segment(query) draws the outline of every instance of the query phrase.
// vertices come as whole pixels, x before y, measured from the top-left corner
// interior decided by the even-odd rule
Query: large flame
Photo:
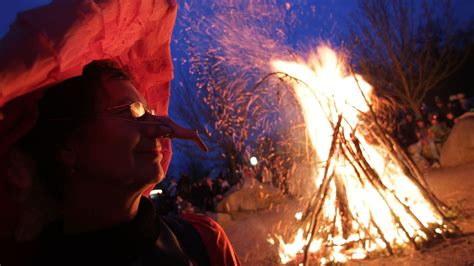
[[[327,46],[320,46],[307,62],[293,62],[276,60],[271,63],[275,71],[285,73],[292,77],[291,83],[304,114],[304,118],[312,146],[317,153],[316,162],[328,162],[335,126],[342,115],[340,126],[344,139],[351,140],[358,139],[363,155],[380,178],[385,188],[384,190],[361,177],[356,168],[343,156],[335,156],[327,175],[332,177],[326,199],[323,204],[320,218],[332,222],[337,230],[325,231],[326,226],[320,228],[314,233],[309,250],[318,257],[320,262],[344,262],[349,259],[362,259],[372,252],[383,252],[389,244],[392,248],[407,245],[413,238],[417,243],[427,240],[426,227],[438,234],[446,230],[442,215],[420,190],[413,180],[407,177],[401,164],[386,154],[387,150],[365,133],[363,127],[364,122],[359,115],[369,111],[372,88],[361,76],[349,73],[344,57]],[[295,237],[286,243],[282,236],[277,235],[281,262],[286,263],[300,256],[311,238],[311,234],[303,234],[310,227],[309,222],[297,230]],[[336,201],[338,190],[343,186],[349,209],[347,214],[353,217],[348,225],[346,217],[342,217]],[[324,164],[315,164],[314,179],[315,191],[323,184]],[[324,254],[317,255],[323,246],[327,248]]]

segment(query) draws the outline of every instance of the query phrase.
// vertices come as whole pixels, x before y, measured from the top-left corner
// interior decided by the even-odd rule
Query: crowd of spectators
[[[175,177],[169,177],[163,182],[158,184],[151,196],[158,207],[158,212],[163,213],[174,213],[178,214],[182,213],[211,212],[215,212],[217,204],[231,188],[229,183],[223,175],[219,175],[214,181],[211,177],[207,177],[197,180],[193,179],[187,175],[182,175],[178,182]]]
[[[414,113],[407,111],[401,115],[395,135],[401,146],[407,150],[407,151],[417,164],[423,168],[430,166],[438,166],[441,147],[449,135],[451,129],[458,120],[460,116],[469,111],[473,107],[463,93],[449,96],[448,102],[438,97],[434,97],[434,105],[421,104],[420,109],[421,117],[417,117]]]
[[[186,213],[194,213],[215,212],[217,208],[218,203],[229,194],[242,188],[246,180],[251,180],[263,185],[280,189],[283,194],[287,193],[288,187],[285,171],[273,171],[262,165],[257,166],[244,166],[237,171],[238,177],[233,183],[228,180],[235,180],[221,173],[214,179],[208,176],[202,178],[194,177],[184,174],[177,180],[175,177],[169,176],[162,182],[156,185],[155,189],[151,192],[151,198],[155,203],[157,211],[161,214],[173,213],[177,214]]]

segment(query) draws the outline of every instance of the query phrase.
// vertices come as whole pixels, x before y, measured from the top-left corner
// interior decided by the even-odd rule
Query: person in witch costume
[[[203,151],[208,149],[195,130],[183,128],[167,116],[156,116],[139,93],[131,77],[113,62],[101,60],[92,62],[84,67],[82,75],[68,79],[48,89],[40,101],[38,119],[33,129],[19,141],[20,150],[36,161],[37,175],[48,190],[61,204],[61,214],[58,219],[46,226],[35,241],[31,264],[36,265],[239,265],[239,261],[228,238],[218,224],[205,216],[187,214],[183,216],[157,216],[149,199],[143,196],[149,186],[163,180],[164,172],[160,163],[162,159],[161,140],[169,138],[178,138],[194,141]]]

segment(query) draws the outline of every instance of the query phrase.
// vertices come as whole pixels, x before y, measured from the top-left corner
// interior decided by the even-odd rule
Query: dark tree
[[[353,50],[359,69],[369,82],[374,85],[379,94],[393,97],[404,107],[413,111],[417,116],[421,118],[420,106],[426,95],[455,72],[462,62],[463,56],[456,45],[456,30],[451,3],[450,1],[417,0],[360,0],[358,10],[354,19],[351,23],[354,43]]]

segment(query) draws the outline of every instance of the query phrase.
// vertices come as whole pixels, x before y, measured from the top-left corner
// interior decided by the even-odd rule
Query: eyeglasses
[[[107,108],[101,113],[94,116],[101,119],[107,119],[120,120],[129,122],[133,122],[142,125],[151,125],[155,127],[155,133],[157,138],[169,138],[175,136],[175,131],[168,121],[165,117],[159,117],[155,116],[155,111],[146,107],[143,103],[139,101],[134,102],[120,105]],[[70,118],[51,118],[47,121],[70,121]],[[129,111],[130,116],[126,117],[115,115],[126,111]],[[155,119],[143,119],[147,113],[155,117]]]
[[[148,134],[153,134],[154,138],[176,138],[194,141],[202,150],[207,151],[208,148],[199,136],[197,130],[187,129],[181,126],[167,116],[156,116],[154,110],[149,110],[141,101],[136,101],[134,102],[120,105],[107,108],[98,114],[94,115],[94,117],[107,119],[120,120],[131,122],[145,127]],[[46,121],[69,121],[73,118],[50,118]],[[122,115],[116,115],[119,113],[125,113],[125,111],[129,112],[130,116],[126,117]],[[150,114],[147,117],[146,114]],[[146,117],[148,119],[142,119]]]
[[[98,115],[98,117],[118,120],[122,120],[131,122],[135,122],[144,125],[154,125],[157,129],[156,133],[157,137],[162,138],[168,138],[174,135],[174,129],[169,125],[162,119],[152,119],[153,121],[142,120],[147,113],[155,117],[155,111],[146,107],[141,101],[136,101],[129,104],[125,104],[111,107],[105,109],[105,111],[115,113],[120,113],[128,110],[132,119],[128,118],[120,117],[109,115]]]
[[[151,113],[149,114],[155,115],[155,111],[147,108],[145,106],[142,102],[138,101],[136,101],[130,104],[125,104],[107,108],[105,110],[109,112],[120,112],[124,111],[128,109],[132,118],[134,119],[138,119],[143,117],[147,113]]]
[[[119,113],[128,110],[133,120],[137,120],[144,117],[146,113],[152,114],[150,115],[155,115],[155,111],[151,109],[146,108],[144,103],[143,105],[143,103],[139,101],[132,102],[134,103],[120,105],[107,108],[104,110],[108,113]],[[62,117],[59,117],[55,118],[49,118],[46,120],[51,121],[69,121],[72,119],[70,118]],[[112,117],[112,116],[101,113],[102,114],[97,114],[98,117]],[[121,120],[131,120],[129,119],[121,118],[123,119]]]

